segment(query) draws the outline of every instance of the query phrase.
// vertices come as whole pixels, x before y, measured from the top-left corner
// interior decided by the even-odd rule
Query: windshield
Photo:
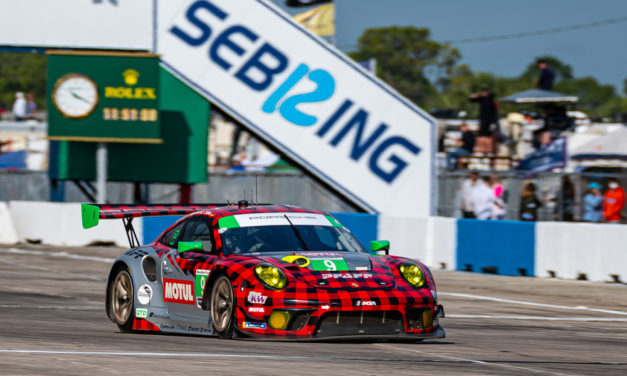
[[[320,251],[355,252],[366,253],[365,249],[349,231],[342,227],[325,226],[299,225],[293,227],[288,225],[279,225],[275,226],[261,226],[220,229],[224,255],[233,254],[279,252]]]

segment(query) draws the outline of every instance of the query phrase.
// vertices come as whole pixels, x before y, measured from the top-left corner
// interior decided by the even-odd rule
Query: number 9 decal
[[[324,264],[327,268],[328,271],[336,271],[337,269],[336,265],[335,264],[332,260],[327,260],[329,259],[325,260],[324,259]]]

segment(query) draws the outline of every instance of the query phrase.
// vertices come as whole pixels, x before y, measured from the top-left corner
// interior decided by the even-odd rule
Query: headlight
[[[260,264],[255,267],[255,273],[259,280],[269,287],[275,289],[283,289],[287,284],[287,279],[284,273],[278,268],[268,264]]]
[[[423,287],[425,284],[425,278],[423,273],[421,269],[417,265],[408,263],[404,263],[399,266],[400,273],[407,282],[414,287],[419,288]]]

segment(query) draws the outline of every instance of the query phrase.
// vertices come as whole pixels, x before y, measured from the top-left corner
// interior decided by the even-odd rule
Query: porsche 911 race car
[[[106,291],[106,309],[108,317],[123,331],[154,331],[218,336],[222,338],[243,337],[282,339],[382,338],[418,340],[428,338],[442,338],[446,335],[438,320],[444,316],[443,307],[438,304],[435,281],[428,267],[414,260],[389,255],[389,241],[372,241],[370,252],[334,217],[324,212],[287,205],[255,205],[241,202],[237,205],[170,205],[128,206],[82,205],[83,228],[97,226],[99,219],[122,218],[131,247],[114,261],[109,274]],[[131,222],[136,216],[184,215],[150,244],[140,245]]]

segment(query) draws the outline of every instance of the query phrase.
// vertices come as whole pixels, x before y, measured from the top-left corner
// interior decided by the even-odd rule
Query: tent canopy
[[[624,127],[617,130],[595,138],[571,151],[571,159],[579,160],[588,159],[627,159],[627,127]]]
[[[568,102],[578,102],[578,97],[550,91],[538,89],[531,89],[512,94],[500,100],[504,102],[519,103],[545,103]]]

